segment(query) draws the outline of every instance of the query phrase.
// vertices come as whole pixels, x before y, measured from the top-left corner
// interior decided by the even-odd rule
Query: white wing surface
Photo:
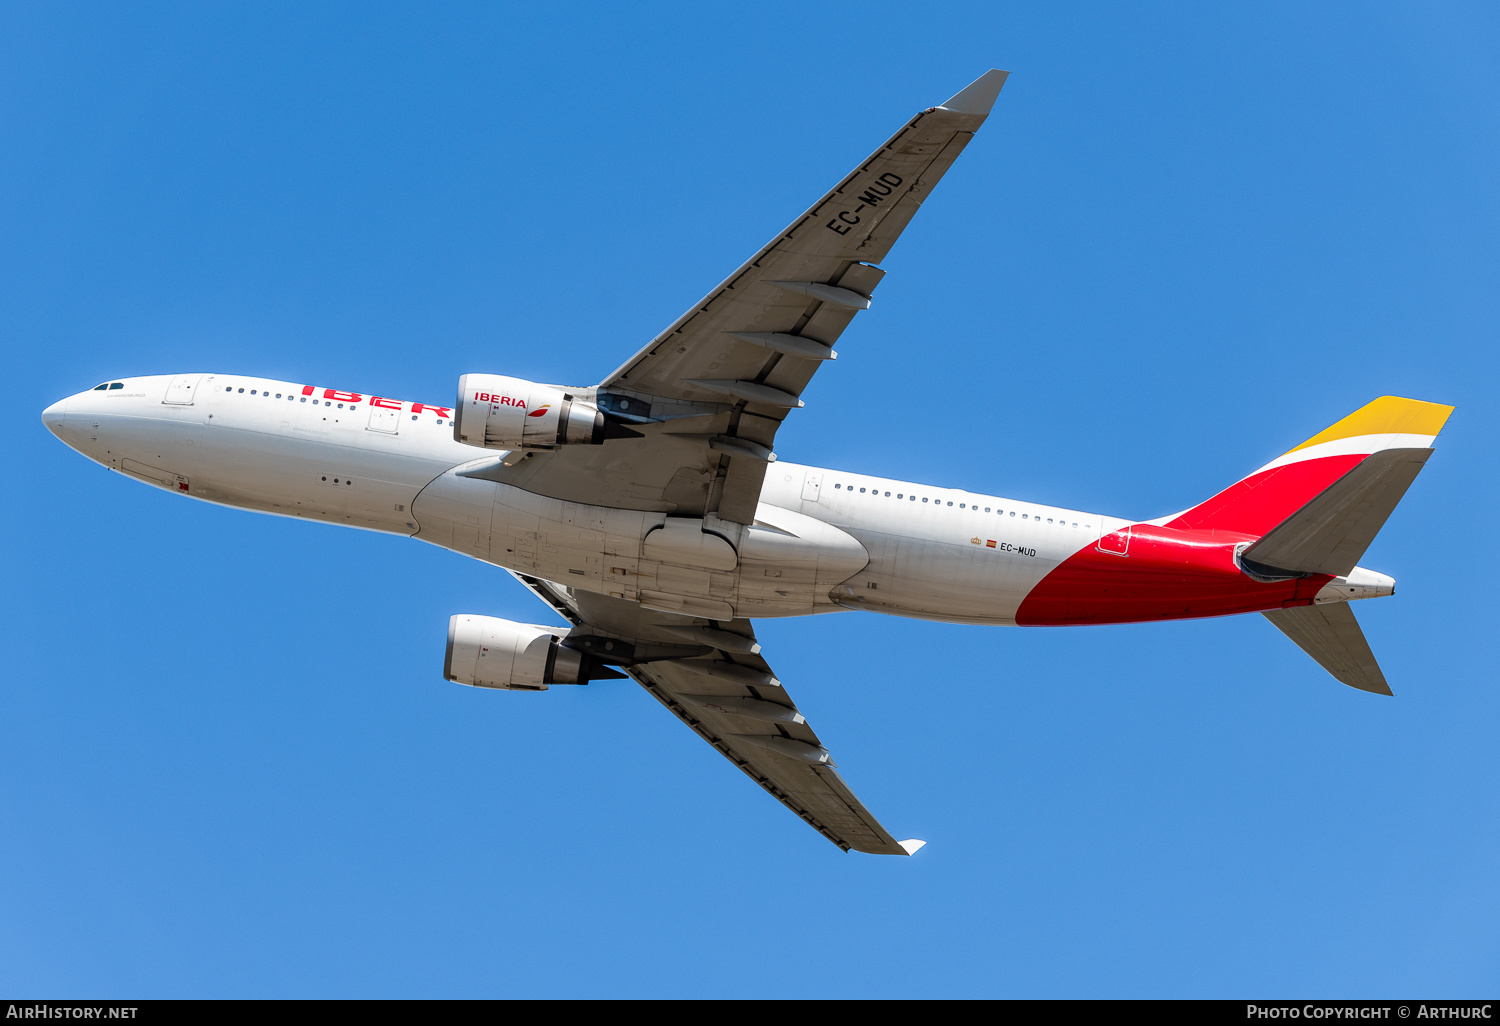
[[[526,461],[504,480],[556,498],[619,507],[704,515],[751,524],[776,431],[820,365],[834,358],[832,346],[886,274],[877,265],[987,116],[1009,73],[991,70],[942,105],[917,114],[814,205],[603,382],[594,395],[602,410],[631,422],[645,437],[613,440],[601,447],[575,447]]]
[[[617,659],[627,650],[634,660],[621,667],[663,705],[779,801],[840,848],[878,854],[909,855],[922,845],[922,841],[897,841],[855,797],[836,770],[832,758],[763,658],[746,619],[710,627],[701,619],[650,610],[630,602],[564,588],[540,579],[517,575],[517,579],[575,625],[567,639],[576,646]]]

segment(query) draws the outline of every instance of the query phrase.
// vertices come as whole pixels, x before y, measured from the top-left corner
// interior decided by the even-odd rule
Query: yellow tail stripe
[[[1292,452],[1321,443],[1357,436],[1379,434],[1408,434],[1436,436],[1455,407],[1392,396],[1384,396],[1373,401],[1294,448]]]

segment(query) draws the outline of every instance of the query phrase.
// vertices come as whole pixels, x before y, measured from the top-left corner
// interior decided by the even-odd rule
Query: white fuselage
[[[708,518],[678,537],[666,513],[571,503],[463,472],[495,464],[500,455],[454,441],[450,411],[442,407],[367,396],[343,403],[344,394],[240,375],[204,374],[118,379],[117,387],[81,393],[50,407],[44,420],[65,442],[102,464],[183,495],[240,508],[411,536],[526,575],[663,609],[712,618],[792,616],[854,608],[964,623],[1014,624],[1017,606],[1050,569],[1126,521],[979,494],[778,462],[769,465],[753,527]]]

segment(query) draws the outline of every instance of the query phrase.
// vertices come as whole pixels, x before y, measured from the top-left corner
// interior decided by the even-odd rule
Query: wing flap
[[[766,461],[743,457],[730,457],[722,483],[718,506],[718,515],[723,519],[734,523],[753,524],[756,509],[759,504],[765,476],[769,465]]]

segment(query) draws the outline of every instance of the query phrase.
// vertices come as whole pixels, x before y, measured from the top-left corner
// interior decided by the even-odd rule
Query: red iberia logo
[[[551,404],[544,404],[543,406],[527,414],[528,417],[537,417],[544,416],[548,411]]]
[[[517,407],[526,409],[525,400],[505,395],[500,395],[489,393],[479,392],[474,394],[476,402],[486,402],[496,405]]]

